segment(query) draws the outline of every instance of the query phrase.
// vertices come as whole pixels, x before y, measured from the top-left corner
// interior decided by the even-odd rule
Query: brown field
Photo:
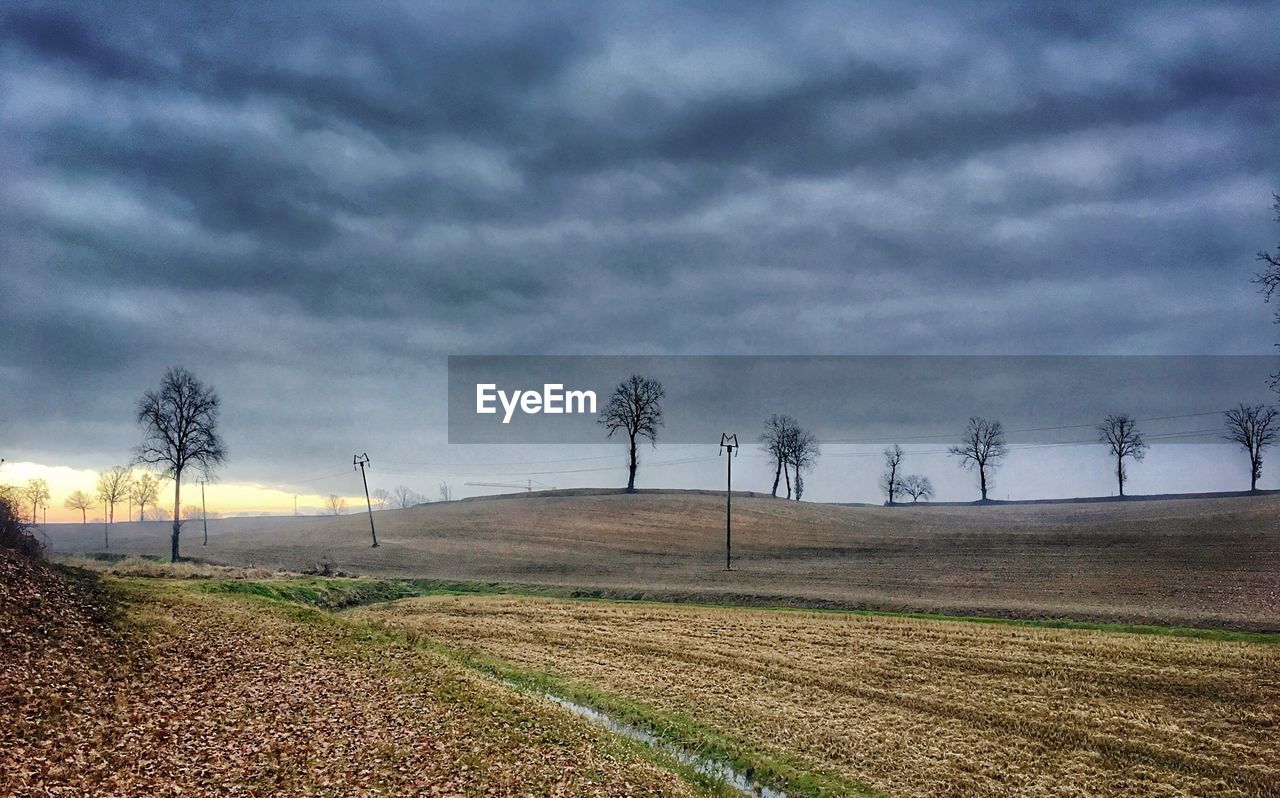
[[[794,762],[799,784],[810,774],[823,774],[838,795],[860,783],[896,795],[1081,795],[1280,795],[1280,646],[1266,644],[981,623],[828,613],[506,597],[451,596],[413,599],[357,611],[357,615],[411,628],[454,649],[492,655],[532,671],[546,671],[673,716],[687,718],[731,739],[738,748]]]
[[[699,794],[691,784],[595,728],[538,699],[520,695],[440,655],[312,609],[203,593],[191,582],[155,581],[107,582],[124,604],[92,584],[66,582],[43,566],[0,552],[0,796],[164,795],[315,796],[386,795],[690,796]]]
[[[369,549],[367,516],[229,519],[210,522],[210,545],[201,548],[198,525],[184,533],[184,554],[220,563],[300,571],[327,557],[340,569],[368,575],[433,577],[583,588],[620,596],[927,611],[1025,617],[1064,617],[1267,630],[1280,630],[1280,495],[1102,503],[891,508],[838,506],[755,498],[735,499],[735,572],[723,570],[723,498],[714,495],[656,492],[631,495],[558,495],[443,503],[375,513],[381,547]],[[132,524],[114,526],[112,551],[164,555],[168,549],[166,524]],[[44,528],[56,552],[102,551],[102,525],[64,524]]]

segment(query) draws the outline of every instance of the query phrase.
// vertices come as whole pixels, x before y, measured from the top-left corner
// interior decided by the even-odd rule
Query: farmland
[[[6,675],[0,682],[0,795],[496,795],[687,796],[709,791],[545,703],[514,693],[443,656],[312,608],[201,591],[192,583],[152,580],[69,581],[42,565],[0,552],[0,658]]]
[[[441,503],[375,513],[381,547],[370,549],[366,515],[211,520],[208,547],[200,547],[199,526],[187,524],[183,553],[216,562],[300,571],[325,560],[341,570],[367,575],[503,582],[622,597],[1043,618],[1052,617],[1264,630],[1280,630],[1280,495],[1040,505],[851,507],[744,497],[734,500],[734,572],[723,571],[723,497],[679,492],[604,493],[586,492]],[[112,527],[112,552],[166,555],[167,525],[131,523]],[[61,524],[44,527],[56,553],[103,551],[103,525]]]
[[[842,613],[719,608],[502,596],[457,596],[409,599],[356,614],[414,631],[482,661],[495,657],[507,674],[662,728],[692,745],[718,751],[799,794],[855,794],[880,790],[895,795],[1278,795],[1280,790],[1280,650],[1275,644]]]

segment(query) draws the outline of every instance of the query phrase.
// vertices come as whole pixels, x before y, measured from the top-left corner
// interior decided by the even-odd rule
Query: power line
[[[451,468],[458,467],[493,467],[531,465],[536,466],[559,463],[584,462],[611,459],[617,457],[616,452],[612,454],[580,457],[529,461],[465,462],[459,463],[451,463],[387,460],[382,462],[392,465],[398,465]],[[709,444],[692,443],[688,444],[663,446],[662,451],[678,451],[691,448],[705,446]],[[606,444],[589,444],[593,445],[608,445]]]
[[[885,443],[898,443],[915,440],[927,440],[951,438],[955,436],[954,432],[923,435],[853,439],[835,439],[820,441],[829,444],[858,444],[875,445]],[[1012,434],[1092,428],[1097,426],[1097,422],[1025,428],[1005,430],[1006,434]],[[1141,418],[1134,420],[1142,423],[1193,418],[1215,415],[1221,415],[1224,411],[1219,410],[1188,414]]]

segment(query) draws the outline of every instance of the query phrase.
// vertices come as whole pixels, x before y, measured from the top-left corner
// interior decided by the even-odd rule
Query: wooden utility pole
[[[732,570],[731,559],[731,504],[732,482],[732,461],[736,457],[739,446],[736,434],[731,435],[726,433],[722,433],[719,455],[729,454],[726,460],[727,472],[726,470],[726,571]]]
[[[207,532],[207,507],[205,499],[205,487],[207,480],[202,478],[200,481],[201,488],[202,508],[203,538],[202,546],[207,546],[208,535]]]
[[[365,474],[365,468],[369,463],[369,459],[367,454],[354,455],[353,460],[353,467],[357,466],[360,468],[366,499],[370,523],[372,542],[372,547],[378,547],[372,512],[371,502],[367,485],[367,478]]]

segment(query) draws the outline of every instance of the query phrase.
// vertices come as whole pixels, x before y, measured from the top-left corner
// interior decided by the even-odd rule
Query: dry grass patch
[[[431,597],[357,612],[408,626],[459,650],[481,652],[529,669],[542,669],[665,712],[692,718],[758,751],[785,753],[823,771],[902,795],[1280,795],[1280,647],[1265,644],[889,617],[501,597]]]
[[[267,579],[281,577],[298,576],[282,570],[275,571],[251,566],[223,565],[192,561],[180,561],[176,563],[133,555],[115,559],[105,559],[83,556],[64,556],[55,558],[55,562],[72,567],[85,569],[95,573],[123,577],[135,577],[181,579]]]

